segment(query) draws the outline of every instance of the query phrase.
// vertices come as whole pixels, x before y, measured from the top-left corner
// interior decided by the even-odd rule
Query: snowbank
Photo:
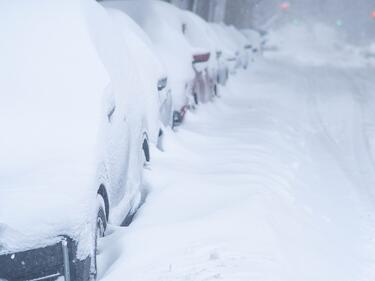
[[[117,280],[125,276],[134,281],[155,280],[228,280],[333,281],[363,281],[375,279],[375,250],[374,244],[375,212],[373,202],[374,168],[367,136],[372,132],[375,124],[373,91],[375,70],[364,64],[344,67],[329,65],[343,54],[332,52],[332,57],[301,44],[301,50],[296,49],[297,55],[310,51],[311,57],[307,60],[292,59],[291,53],[285,49],[232,78],[221,99],[212,104],[203,105],[205,109],[188,116],[185,125],[175,134],[166,136],[166,153],[156,153],[152,169],[146,174],[151,192],[133,224],[127,229],[113,229],[105,244],[114,246],[103,255],[112,257],[112,266],[102,267],[103,281]]]
[[[112,266],[103,268],[103,281],[117,280],[125,275],[134,281],[155,280],[258,280],[305,281],[328,280],[357,281],[371,280],[375,275],[372,265],[375,260],[375,253],[373,249],[374,210],[366,189],[343,168],[347,163],[337,156],[359,144],[354,143],[343,146],[334,143],[319,119],[331,120],[331,127],[337,124],[331,115],[324,114],[324,103],[330,100],[330,84],[325,80],[318,91],[304,78],[312,69],[283,62],[272,62],[258,62],[253,69],[232,78],[221,100],[207,106],[196,115],[189,115],[185,124],[176,135],[169,135],[166,142],[167,152],[157,154],[152,169],[147,176],[151,191],[144,206],[129,229],[113,229],[105,244],[115,246],[104,255],[111,258]],[[349,84],[354,83],[335,68],[328,73],[314,72],[312,79],[314,86],[316,78],[331,77],[333,82]],[[337,107],[344,112],[354,105],[345,97]],[[311,95],[317,95],[321,102],[313,104]]]

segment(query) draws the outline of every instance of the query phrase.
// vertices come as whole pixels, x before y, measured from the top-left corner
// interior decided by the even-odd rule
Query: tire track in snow
[[[316,76],[315,74],[306,78],[306,82],[311,90],[311,95],[308,99],[308,103],[311,110],[312,123],[315,124],[316,130],[322,132],[326,143],[330,151],[352,183],[356,186],[361,189],[358,193],[363,203],[362,207],[364,215],[363,219],[362,230],[363,239],[368,242],[368,263],[363,265],[364,269],[364,276],[365,280],[372,280],[375,275],[375,256],[374,252],[375,246],[375,219],[374,215],[375,197],[375,179],[374,175],[375,169],[374,160],[372,156],[368,138],[366,138],[364,117],[365,111],[364,101],[365,101],[363,89],[358,80],[357,72],[343,69],[330,69],[323,75]],[[332,79],[332,75],[339,75],[344,79],[337,79],[337,81],[345,81],[348,91],[342,94],[352,100],[351,105],[356,114],[348,117],[349,122],[346,123],[353,138],[351,143],[353,154],[348,157],[343,157],[347,152],[344,147],[340,147],[340,145],[327,127],[324,121],[324,117],[319,111],[318,95],[323,95],[327,94],[323,86],[327,80]],[[337,114],[345,114],[345,112],[337,112]]]

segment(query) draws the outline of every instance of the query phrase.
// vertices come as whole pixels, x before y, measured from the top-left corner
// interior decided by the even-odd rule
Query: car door
[[[129,166],[130,142],[129,143],[130,133],[128,121],[124,107],[121,103],[121,100],[115,94],[114,89],[109,85],[104,99],[105,109],[105,137],[104,135],[105,143],[105,163],[107,175],[108,187],[107,186],[111,204],[111,208],[116,208],[124,199],[126,193],[127,177],[127,173]]]

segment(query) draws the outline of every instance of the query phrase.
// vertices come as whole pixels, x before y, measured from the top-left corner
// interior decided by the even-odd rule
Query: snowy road
[[[129,280],[133,281],[172,280],[221,280],[350,281],[375,280],[375,259],[374,164],[371,152],[375,141],[374,92],[374,70],[366,67],[339,68],[298,64],[275,59],[260,61],[248,71],[240,72],[222,92],[222,98],[211,104],[202,106],[196,113],[189,115],[186,124],[176,133],[167,133],[164,154],[155,150],[151,170],[145,173],[150,191],[147,201],[129,228],[113,228],[105,241],[106,246],[101,254],[102,280],[108,281]]]

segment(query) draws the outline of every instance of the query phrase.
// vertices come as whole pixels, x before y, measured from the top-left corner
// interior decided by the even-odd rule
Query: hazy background
[[[174,4],[179,7],[191,10],[197,13],[207,20],[220,22],[224,21],[229,24],[232,24],[240,28],[246,28],[250,27],[260,29],[274,29],[289,23],[297,25],[302,23],[317,22],[325,23],[336,28],[353,43],[367,43],[375,40],[375,15],[371,14],[375,12],[375,0],[292,0],[288,1],[270,0],[164,0]]]

